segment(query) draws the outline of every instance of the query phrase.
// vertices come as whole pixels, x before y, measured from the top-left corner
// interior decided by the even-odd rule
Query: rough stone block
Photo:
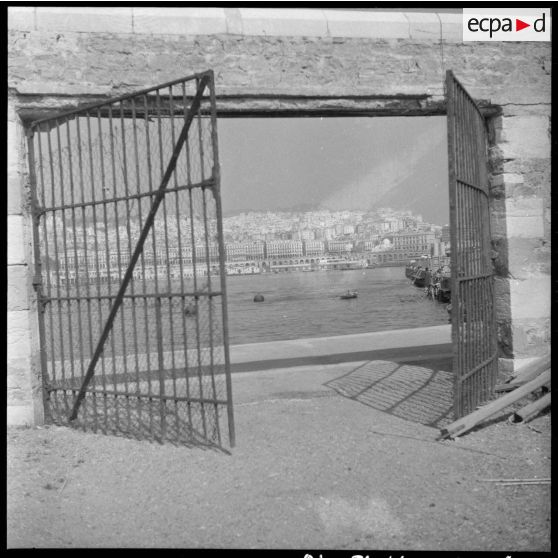
[[[411,39],[431,39],[438,42],[442,36],[442,24],[436,13],[404,12],[404,15],[409,22],[409,34]]]
[[[514,369],[513,360],[512,358],[498,358],[498,381],[502,383],[512,377]]]
[[[550,348],[550,323],[549,319],[541,319],[537,320],[532,319],[528,320],[515,320],[512,327],[513,337],[514,355],[516,359],[532,356],[539,356],[547,352]]]
[[[8,9],[8,29],[11,29],[23,31],[30,31],[36,28],[35,25],[35,7],[20,7],[10,6]]]
[[[26,260],[24,246],[24,220],[22,215],[8,215],[8,225],[7,229],[8,237],[8,256],[7,260],[8,265],[26,264]]]
[[[32,403],[28,403],[24,405],[20,405],[8,404],[7,411],[7,426],[33,426],[37,423],[35,419],[34,407]]]
[[[550,158],[549,118],[545,116],[529,115],[531,116],[519,116],[508,118],[504,118],[500,146],[503,159],[526,158]]]
[[[22,205],[21,182],[19,174],[9,173],[7,180],[7,209],[8,215],[18,215],[22,213]]]
[[[8,214],[21,214],[21,205],[22,201],[21,190],[21,184],[19,170],[19,150],[17,122],[8,120],[7,127],[7,184]]]
[[[28,272],[29,270],[27,265],[12,265],[8,267],[8,292],[7,301],[8,311],[25,310],[29,309]]]
[[[514,186],[523,183],[524,179],[523,175],[519,173],[502,173],[491,176],[491,185],[498,186],[512,185]]]
[[[226,19],[226,26],[228,34],[242,34],[242,20],[239,8],[224,8],[225,15]]]
[[[532,198],[521,198],[517,199],[509,198],[506,201],[506,215],[507,237],[513,237],[540,238],[544,237],[544,199],[531,197]]]
[[[14,361],[24,358],[29,358],[31,349],[30,344],[30,336],[31,334],[29,318],[29,311],[24,310],[18,311],[7,311],[7,354],[8,370],[10,366],[10,361]]]
[[[135,7],[133,11],[133,21],[134,33],[142,34],[165,34],[188,35],[219,34],[227,33],[227,22],[224,8],[155,8],[145,8]]]
[[[85,7],[68,7],[36,7],[36,28],[39,30],[59,32],[88,32],[111,33],[133,33],[132,7],[97,7],[93,8]]]
[[[7,394],[8,404],[18,404],[27,403],[32,401],[32,392],[30,372],[30,359],[25,357],[8,358],[7,367],[8,367],[7,382]]]
[[[551,296],[551,287],[550,276],[542,276],[540,277],[532,277],[527,280],[510,280],[510,294],[512,318],[515,322],[520,320],[531,319],[550,318]]]
[[[29,311],[8,311],[7,318],[8,327],[7,344],[7,407],[8,425],[30,425],[36,422],[38,415],[42,414],[35,403],[37,392],[33,385],[31,370]]]
[[[410,39],[409,21],[402,12],[369,12],[324,10],[324,12],[327,22],[327,31],[330,36],[335,37],[385,39]]]
[[[239,8],[242,24],[243,35],[290,36],[304,36],[311,37],[320,36],[324,37],[328,35],[328,29],[326,19],[322,11],[305,9],[290,10],[270,8],[264,10],[251,8]]]
[[[550,247],[546,245],[545,241],[539,238],[532,238],[514,237],[509,239],[508,243],[509,257],[509,269],[514,278],[521,279],[529,279],[531,276],[546,273],[550,274],[551,256]]]
[[[501,277],[495,277],[495,300],[496,316],[499,321],[511,319],[510,292],[509,279]]]
[[[462,14],[455,14],[441,12],[437,14],[441,21],[442,27],[442,37],[445,42],[461,43],[463,40],[463,19]]]

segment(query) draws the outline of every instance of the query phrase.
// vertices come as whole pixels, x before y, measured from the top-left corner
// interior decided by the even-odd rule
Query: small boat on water
[[[339,297],[342,299],[353,299],[358,297],[358,292],[355,290],[347,290],[347,292]]]

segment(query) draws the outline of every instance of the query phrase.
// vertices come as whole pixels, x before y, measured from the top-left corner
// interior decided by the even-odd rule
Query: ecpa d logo
[[[463,8],[463,41],[551,41],[551,12],[549,8],[520,8],[516,9],[492,8]]]

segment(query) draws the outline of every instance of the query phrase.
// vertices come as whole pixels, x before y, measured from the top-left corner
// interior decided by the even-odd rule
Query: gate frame
[[[216,100],[216,118],[275,118],[326,117],[330,118],[358,116],[367,117],[448,116],[447,99],[426,93],[414,95],[323,95],[317,96],[257,94],[220,95]],[[31,123],[38,120],[48,119],[61,111],[70,112],[88,107],[93,99],[98,102],[108,102],[107,96],[83,95],[68,96],[56,95],[40,95],[41,99],[47,100],[48,109],[36,103],[36,95],[17,94],[16,109],[27,134]],[[497,143],[493,130],[493,120],[502,114],[502,107],[485,99],[474,99],[484,117],[488,132],[488,163],[491,162],[490,149]],[[37,300],[37,317],[40,324],[41,305],[34,288],[31,288],[31,300]],[[35,343],[33,353],[41,358],[41,345],[37,339]],[[489,181],[494,174],[489,164],[488,173]],[[493,209],[493,197],[489,196],[489,208]],[[499,315],[495,308],[497,327]],[[492,227],[492,241],[494,241],[494,227]],[[34,239],[33,254],[37,250]],[[503,354],[499,349],[499,359]],[[72,107],[71,111],[66,109]]]

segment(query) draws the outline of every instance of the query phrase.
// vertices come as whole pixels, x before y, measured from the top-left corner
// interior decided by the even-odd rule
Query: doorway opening
[[[209,381],[224,379],[226,398],[220,398],[216,389],[210,401],[201,396],[193,399],[191,393],[183,396],[173,392],[172,402],[196,403],[201,406],[207,403],[215,408],[215,423],[217,423],[220,407],[227,410],[228,418],[232,419],[232,402],[230,396],[230,378],[227,305],[225,280],[232,270],[238,275],[250,275],[255,269],[254,260],[261,245],[251,247],[250,258],[247,251],[232,242],[228,254],[225,248],[220,191],[220,167],[217,155],[217,137],[215,125],[218,116],[248,116],[252,118],[260,116],[312,116],[316,117],[335,116],[423,116],[443,115],[447,111],[449,185],[451,273],[452,312],[451,343],[452,350],[454,414],[459,417],[489,396],[494,385],[497,359],[494,318],[494,293],[490,263],[490,237],[486,156],[486,135],[484,118],[476,104],[449,71],[447,75],[447,104],[429,103],[428,96],[404,97],[386,100],[375,97],[358,100],[369,108],[355,107],[354,100],[325,98],[299,99],[259,99],[261,109],[252,112],[242,107],[244,100],[250,105],[250,99],[224,99],[217,109],[212,72],[205,72],[133,94],[34,122],[29,133],[29,144],[34,226],[34,240],[36,275],[34,283],[38,293],[39,319],[41,345],[38,349],[45,378],[44,386],[45,398],[55,392],[67,398],[62,406],[62,415],[66,416],[67,406],[74,404],[70,420],[75,418],[81,399],[89,393],[95,398],[99,393],[105,402],[110,398],[147,398],[151,407],[154,399],[160,400],[158,416],[163,439],[166,431],[166,398],[161,391],[141,393],[142,378],[135,378],[136,391],[129,392],[127,384],[122,391],[120,384],[128,382],[126,371],[128,364],[127,355],[116,355],[110,335],[119,335],[124,343],[126,339],[126,322],[117,330],[112,329],[119,308],[127,298],[146,307],[148,300],[153,296],[156,317],[167,295],[179,299],[180,314],[175,325],[187,315],[199,317],[199,304],[194,303],[194,312],[183,300],[186,296],[201,297],[207,302],[208,332],[209,361],[205,356],[205,342],[197,341],[192,354],[202,385],[206,367],[209,372]],[[269,241],[270,246],[264,245],[264,260],[259,271],[271,277],[284,273],[303,272],[323,271],[319,268],[332,266],[331,273],[347,274],[358,270],[371,271],[388,268],[395,258],[377,258],[379,252],[383,256],[398,244],[398,255],[409,256],[412,242],[403,243],[399,235],[381,239],[381,243],[375,244],[378,239],[370,240],[371,245],[360,244],[362,250],[370,249],[370,258],[361,256],[358,261],[366,262],[365,267],[352,268],[355,264],[351,235],[367,230],[362,209],[359,222],[331,222],[333,233],[320,233],[327,238],[316,238],[307,216],[305,225],[297,230],[283,231],[284,238]],[[163,265],[166,271],[165,280],[171,280],[171,266],[200,263],[199,272],[192,272],[203,284],[211,282],[211,277],[220,277],[213,282],[216,288],[185,290],[181,286],[179,291],[165,293],[140,290],[127,292],[128,285],[153,280],[144,268],[145,260],[144,243],[154,223],[163,228],[164,245],[159,248],[156,239],[152,238],[154,259],[164,252]],[[100,280],[102,275],[114,280],[115,291],[106,293],[99,287],[93,297],[86,289],[85,294],[75,292],[78,273],[83,265],[88,265],[88,259],[77,252],[76,233],[81,231],[85,250],[88,232],[85,220],[79,221],[80,212],[91,213],[95,222],[100,222],[96,215],[97,210],[103,213],[101,220],[105,229],[104,241],[111,243],[113,237],[119,246],[116,259],[111,256],[109,248],[103,257],[95,255],[95,279]],[[194,227],[189,236],[191,252],[175,254],[173,250],[181,235],[174,229],[170,233],[168,218],[156,223],[154,216],[161,202],[164,211],[166,190],[171,182],[170,194],[182,192],[187,202],[185,207],[196,210],[190,217],[189,225]],[[138,115],[149,132],[145,132],[145,141],[139,136],[143,151],[148,161],[157,149],[160,155],[158,169],[148,167],[148,174],[156,179],[147,183],[142,179],[130,182],[130,175],[124,159],[128,159],[125,137],[129,136],[135,148],[136,170],[144,165],[145,159],[139,159],[135,119]],[[72,325],[73,308],[89,304],[105,305],[107,318],[99,331],[99,339],[89,341],[92,357],[88,356],[82,332],[90,330],[79,316],[81,310],[77,310],[77,331]],[[165,351],[164,341],[161,337],[148,351],[150,355],[141,355],[146,366],[156,371],[159,379],[159,390],[166,390],[167,377],[162,372],[168,367],[166,351],[174,364],[176,350]],[[138,243],[128,246],[127,256],[120,243],[119,235],[131,237],[132,214],[128,207],[144,203],[151,204],[145,221],[139,231]],[[68,334],[78,339],[70,352],[65,350],[67,339],[62,327],[53,342],[54,328],[45,329],[45,320],[52,318],[67,326]],[[89,125],[92,120],[98,124],[92,141],[91,128],[87,128],[87,141],[72,141],[72,130],[79,134],[80,119],[85,116]],[[98,361],[108,366],[109,375],[103,370],[101,377],[113,380],[114,390],[95,383],[94,370]],[[106,215],[107,210],[123,215],[122,227],[116,226],[108,233],[106,229],[114,224]],[[358,289],[344,285],[349,293],[358,292],[357,296],[337,296],[345,304],[351,304],[360,299]],[[320,242],[327,242],[327,251],[338,255],[330,261],[320,256]],[[185,175],[180,180],[173,167],[181,156],[184,160]],[[374,211],[387,222],[393,223],[394,215],[377,206]],[[351,188],[338,187],[333,194],[353,200]],[[204,427],[202,438],[216,439],[220,443],[218,430],[210,427],[211,433]],[[190,148],[193,144],[198,146],[195,156],[202,159],[191,167]],[[80,188],[73,186],[72,182],[86,189],[87,196],[75,197]],[[85,272],[79,276],[86,284],[92,280],[92,274]],[[228,420],[231,445],[235,442],[232,421]],[[407,225],[412,222],[419,228],[412,210],[407,216]],[[129,122],[131,118],[132,126],[112,126],[119,120]],[[390,172],[386,172],[380,185],[384,187],[391,177]],[[141,275],[134,275],[139,270],[133,268],[142,256]],[[212,308],[217,296],[222,302],[220,310]],[[337,319],[342,312],[330,312],[330,321]],[[129,194],[127,187],[135,184],[137,192]],[[191,92],[185,93],[187,80],[192,82]],[[358,178],[353,176],[352,181],[358,194]],[[157,316],[154,323],[147,320],[146,328],[160,322]],[[300,109],[307,101],[312,108],[306,111]],[[196,123],[197,129],[190,136],[192,121]],[[55,381],[50,371],[61,371]],[[102,123],[108,119],[110,130],[105,130]],[[143,348],[137,340],[135,355]],[[291,103],[297,108],[276,108]],[[100,259],[106,260],[107,273],[103,269]],[[47,253],[47,248],[52,241],[54,252]],[[305,241],[305,249],[300,253],[297,248]],[[183,84],[183,93],[175,91],[179,84]],[[349,214],[359,209],[339,209]],[[94,232],[92,242],[97,242],[101,239]],[[405,396],[405,402],[414,395],[415,390]],[[80,173],[90,174],[89,179],[84,180]],[[309,189],[307,184],[297,186],[301,190]],[[115,374],[119,365],[125,374]],[[105,355],[104,350],[110,345],[110,355]],[[172,364],[169,369],[171,373],[178,369]],[[222,356],[216,362],[213,357],[217,353]],[[107,356],[112,360],[112,366],[105,362]],[[102,190],[97,191],[95,184],[101,184]],[[180,282],[186,276],[181,269]],[[190,352],[183,357],[189,363]],[[76,164],[83,156],[84,165]],[[196,211],[201,212],[201,219],[195,216]],[[131,369],[137,372],[137,367],[130,363]],[[272,312],[272,317],[277,318],[279,312]],[[218,332],[210,326],[217,323]],[[83,314],[92,316],[88,308]],[[399,229],[379,232],[400,232]],[[195,180],[190,172],[200,176]],[[184,369],[188,375],[189,364]],[[300,238],[292,238],[294,232]],[[399,144],[391,150],[400,149]],[[116,155],[121,152],[121,161]],[[338,109],[346,105],[351,108]],[[94,409],[93,416],[99,416]],[[102,143],[108,151],[103,151]],[[394,377],[393,371],[387,374]],[[396,166],[392,173],[398,172]],[[401,220],[399,214],[395,221]],[[149,136],[155,141],[150,143]],[[180,222],[180,215],[175,219]],[[347,313],[347,306],[342,309]],[[149,427],[151,433],[156,432]],[[387,136],[383,140],[387,143]]]
[[[452,407],[451,344],[447,302],[428,295],[428,285],[416,282],[405,273],[412,262],[434,271],[449,263],[449,208],[446,116],[370,117],[362,116],[219,119],[219,132],[225,249],[227,256],[227,279],[230,338],[234,370],[367,360],[368,373],[362,368],[347,376],[330,386],[344,395],[352,394],[348,384],[361,393],[384,390],[406,399],[404,416],[411,419],[421,413],[433,423]],[[273,342],[282,347],[282,359],[262,362],[260,344]],[[234,363],[236,344],[252,345],[256,363]],[[301,339],[313,348],[311,356],[301,358],[298,343]],[[437,406],[425,401],[434,390],[438,393]],[[253,302],[256,295],[264,297],[261,303]],[[352,353],[346,348],[359,340]],[[392,409],[396,414],[403,408],[397,405]]]

